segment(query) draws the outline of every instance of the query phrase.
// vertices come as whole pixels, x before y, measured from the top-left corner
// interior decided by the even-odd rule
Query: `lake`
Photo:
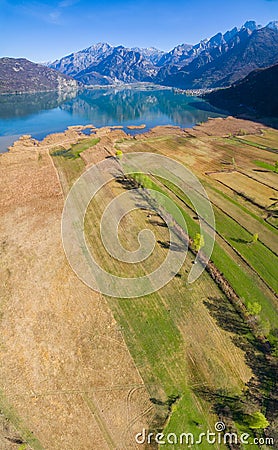
[[[184,127],[192,127],[197,123],[205,121],[210,117],[216,117],[223,116],[220,112],[201,99],[175,92],[171,89],[165,89],[158,87],[126,87],[120,88],[91,89],[72,93],[60,93],[50,92],[33,94],[5,95],[0,95],[0,151],[4,152],[11,143],[23,134],[30,134],[36,139],[43,139],[47,134],[64,131],[68,126],[92,124],[97,127],[117,125],[124,126],[146,124],[146,130],[158,125],[172,125]]]

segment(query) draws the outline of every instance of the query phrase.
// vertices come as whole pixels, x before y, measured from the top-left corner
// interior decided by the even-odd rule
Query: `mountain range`
[[[113,47],[106,43],[100,43],[64,57],[49,64],[50,68],[56,69],[62,73],[73,77],[78,81],[87,85],[103,85],[142,82],[152,82],[163,85],[189,89],[212,88],[222,86],[228,86],[247,75],[253,70],[270,66],[278,62],[278,22],[271,22],[265,27],[259,26],[253,21],[248,21],[240,29],[236,27],[223,34],[219,33],[209,39],[205,39],[195,45],[180,44],[167,53],[154,48],[127,48],[123,46]]]
[[[73,53],[61,59],[49,64],[50,67],[70,76],[87,85],[92,85],[97,84],[106,85],[118,83],[130,83],[144,81],[150,82],[156,75],[158,71],[156,65],[164,53],[153,48],[147,49],[141,49],[137,48],[129,49],[122,46],[113,47],[105,43],[99,43],[76,53]]]
[[[25,93],[51,91],[66,91],[76,89],[82,85],[76,80],[64,74],[57,72],[57,71],[39,64],[37,64],[23,58],[16,59],[4,57],[5,58],[0,58],[0,94],[11,93]]]
[[[219,33],[209,39],[205,39],[194,45],[186,44],[180,44],[167,53],[155,48],[127,48],[123,46],[114,47],[106,43],[99,43],[50,63],[44,65],[34,63],[23,58],[0,58],[0,93],[19,93],[53,91],[66,91],[92,85],[119,85],[125,83],[148,82],[185,89],[198,89],[222,87],[229,86],[245,77],[254,70],[269,67],[278,63],[278,22],[273,21],[264,27],[258,25],[253,21],[248,21],[240,28],[234,28],[223,34]]]

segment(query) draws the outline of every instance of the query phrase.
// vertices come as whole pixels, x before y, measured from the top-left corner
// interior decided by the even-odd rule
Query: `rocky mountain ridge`
[[[75,90],[82,86],[77,80],[50,68],[34,63],[23,58],[16,59],[4,57],[5,58],[0,58],[0,94],[9,93],[28,93],[35,92],[58,91],[58,92]]]
[[[218,33],[209,39],[204,39],[195,45],[185,44],[180,44],[169,52],[165,52],[152,48],[143,49],[137,48],[128,48],[121,46],[114,47],[106,43],[99,43],[78,52],[73,53],[50,64],[50,67],[70,76],[87,85],[99,84],[103,85],[149,81],[159,84],[189,89],[223,86],[228,85],[243,77],[256,68],[267,67],[278,62],[278,22],[273,21],[264,27],[258,25],[253,21],[248,21],[240,28],[235,27],[224,33]]]
[[[198,52],[195,58],[188,57],[182,67],[175,67],[173,71],[162,80],[164,84],[188,89],[211,88],[230,85],[234,82],[244,77],[253,70],[270,66],[278,62],[278,30],[273,25],[264,27],[258,27],[252,22],[247,22],[239,31],[233,30],[223,35],[221,34],[216,35],[204,44],[204,48]]]

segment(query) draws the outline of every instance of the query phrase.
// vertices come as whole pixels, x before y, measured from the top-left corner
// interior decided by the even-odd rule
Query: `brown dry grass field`
[[[23,442],[29,442],[32,448],[84,450],[92,449],[123,448],[123,436],[127,448],[136,448],[133,437],[136,430],[146,426],[152,410],[147,391],[105,299],[88,288],[77,278],[68,265],[61,245],[60,224],[63,202],[63,195],[53,163],[48,153],[49,140],[37,147],[27,139],[0,157],[1,171],[1,337],[1,410],[17,428]],[[5,430],[1,439],[1,450],[13,448]],[[81,136],[67,136],[72,143]],[[56,140],[61,142],[61,135]]]
[[[233,396],[240,395],[255,371],[242,346],[236,344],[240,333],[246,333],[246,326],[206,271],[194,285],[187,285],[184,277],[191,267],[194,256],[189,252],[179,277],[175,277],[168,285],[151,295],[135,300],[106,298],[85,286],[70,268],[63,251],[60,233],[60,222],[65,197],[73,183],[86,168],[114,154],[117,147],[124,152],[149,151],[169,156],[190,168],[203,182],[213,204],[249,234],[259,233],[260,245],[274,257],[278,253],[276,228],[266,220],[271,212],[268,200],[278,185],[268,186],[278,175],[272,172],[264,185],[257,176],[255,159],[275,165],[278,132],[255,123],[232,118],[211,120],[189,131],[173,127],[157,127],[134,138],[117,129],[93,129],[97,141],[77,156],[67,158],[63,152],[88,139],[77,126],[63,133],[50,136],[39,143],[27,137],[19,140],[9,152],[0,156],[1,176],[1,297],[0,310],[1,314],[0,419],[0,448],[4,450],[18,449],[22,444],[26,449],[67,450],[91,450],[144,448],[135,443],[134,436],[139,431],[163,426],[170,431],[203,431],[209,426],[212,430],[218,418],[210,400],[200,394],[201,390]],[[123,185],[115,180],[102,190],[91,203],[86,216],[85,229],[91,250],[104,268],[126,275],[147,273],[166,257],[167,249],[158,243],[152,256],[135,268],[126,263],[113,262],[102,246],[98,228],[100,218],[107,203],[124,191]],[[148,218],[148,210],[138,209],[124,218],[119,228],[120,239],[132,251],[139,231],[147,227],[155,234],[157,242],[168,242],[168,232],[159,217]],[[275,295],[267,290],[272,278],[262,274],[258,287],[261,296],[265,296],[270,312],[276,310]],[[243,262],[229,245],[224,226],[217,240],[236,263]],[[247,276],[254,277],[260,270],[256,260],[247,252],[244,256]],[[246,198],[237,194],[230,184],[219,183],[231,175],[238,176]],[[178,399],[169,417],[165,404],[172,395]],[[258,198],[261,208],[247,198],[255,195],[253,184],[258,185]],[[269,149],[258,148],[256,143]]]
[[[277,196],[277,192],[274,187],[272,188],[266,186],[260,182],[248,177],[245,175],[237,171],[231,172],[222,172],[212,173],[211,176],[219,182],[230,188],[235,192],[239,194],[243,194],[249,199],[259,205],[265,208],[269,207],[273,202],[276,196]],[[277,176],[274,173],[273,176]]]

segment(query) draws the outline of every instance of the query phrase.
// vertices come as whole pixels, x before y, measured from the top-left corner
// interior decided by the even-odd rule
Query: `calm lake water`
[[[10,144],[22,134],[30,134],[37,139],[42,139],[48,134],[65,130],[68,126],[92,124],[97,127],[113,125],[120,125],[124,126],[146,124],[146,130],[157,125],[177,125],[183,127],[192,127],[197,123],[205,121],[209,117],[218,117],[222,114],[199,98],[191,97],[168,90],[157,88],[133,88],[117,88],[86,90],[80,93],[63,94],[53,93],[48,93],[13,95],[0,96],[0,151],[5,151]]]

